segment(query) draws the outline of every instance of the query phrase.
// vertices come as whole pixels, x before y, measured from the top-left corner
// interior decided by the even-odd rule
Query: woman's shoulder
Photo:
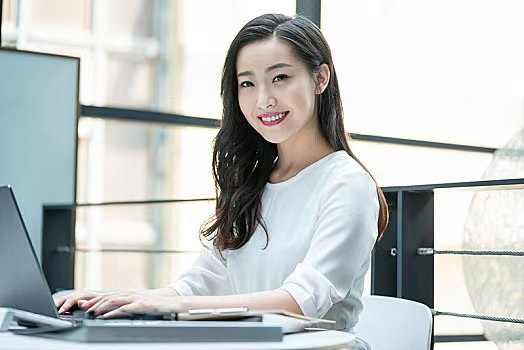
[[[340,187],[362,187],[363,184],[367,188],[370,183],[374,183],[370,175],[364,170],[360,164],[349,155],[345,150],[334,152],[321,159],[308,167],[292,178],[283,182],[273,184],[269,182],[266,186],[266,191],[276,191],[285,195],[297,195],[302,196],[306,195],[310,198],[317,196],[321,196]]]
[[[333,157],[319,170],[316,182],[319,193],[319,203],[321,206],[332,200],[352,202],[357,201],[367,202],[369,200],[376,200],[376,183],[368,172],[353,158],[346,151],[340,151]]]
[[[323,182],[327,185],[331,185],[350,184],[356,182],[374,182],[368,172],[353,158],[345,151],[338,151],[333,153],[331,157],[324,163],[322,167],[319,167],[317,175],[322,178]]]

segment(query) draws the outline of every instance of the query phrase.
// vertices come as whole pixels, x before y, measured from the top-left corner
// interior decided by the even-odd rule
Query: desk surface
[[[81,343],[46,339],[38,337],[16,335],[6,332],[0,334],[0,349],[5,350],[17,350],[28,349],[49,350],[94,349],[98,350],[139,349],[218,349],[323,349],[365,349],[362,342],[352,334],[344,332],[332,331],[310,331],[302,333],[285,335],[283,342],[267,343],[249,343],[245,342],[241,343]]]

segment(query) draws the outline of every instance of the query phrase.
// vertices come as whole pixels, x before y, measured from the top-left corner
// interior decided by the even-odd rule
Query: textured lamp
[[[464,250],[497,250],[524,251],[524,189],[478,191],[473,197],[468,213],[464,230]],[[463,256],[465,279],[472,303],[478,314],[524,319],[524,256]],[[524,130],[520,130],[502,149],[496,151],[492,161],[484,175],[484,179],[524,178]],[[524,349],[524,325],[504,322],[482,321],[486,338],[496,343],[499,349],[508,350]]]

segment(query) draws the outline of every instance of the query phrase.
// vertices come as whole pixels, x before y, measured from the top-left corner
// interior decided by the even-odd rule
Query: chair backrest
[[[426,305],[416,302],[399,298],[379,296],[363,296],[362,300],[364,308],[360,315],[359,321],[355,328],[356,335],[366,341],[370,346],[372,350],[429,350],[431,345],[432,324],[433,320],[431,311]]]

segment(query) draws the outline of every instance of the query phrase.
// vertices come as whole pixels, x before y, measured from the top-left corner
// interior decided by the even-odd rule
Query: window
[[[500,148],[523,126],[524,71],[522,65],[524,50],[524,24],[520,0],[507,2],[463,0],[450,3],[402,0],[393,2],[359,1],[345,2],[326,0],[322,2],[322,30],[331,46],[340,82],[348,130],[357,133]]]
[[[77,56],[82,58],[80,102],[85,105],[114,106],[158,110],[193,116],[220,118],[221,104],[219,93],[221,69],[229,44],[238,30],[250,19],[267,12],[276,12],[295,15],[295,0],[276,0],[254,1],[228,0],[224,1],[200,0],[165,1],[157,0],[116,0],[112,1],[78,0],[64,2],[57,0],[25,0],[21,8],[16,0],[4,1],[5,21],[3,29],[5,43],[23,49]],[[20,20],[16,22],[17,13]]]
[[[331,46],[343,100],[347,130],[353,133],[494,148],[499,149],[495,154],[353,141],[353,149],[382,186],[468,181],[524,177],[522,169],[522,136],[524,101],[524,27],[522,3],[516,0],[503,2],[463,0],[451,2],[395,1],[344,2],[324,0],[322,4],[322,30]],[[473,302],[480,291],[469,288],[465,274],[474,272],[465,269],[462,256],[440,255],[435,257],[435,309],[466,313],[483,313],[473,307]],[[467,244],[464,236],[468,215],[472,215],[473,192],[450,191],[435,192],[435,249],[464,249]],[[478,320],[440,316],[435,319],[435,335],[482,334],[486,331]],[[469,349],[467,344],[437,343],[435,349]],[[472,349],[495,349],[493,341],[470,344]],[[499,206],[489,208],[503,217],[517,214]],[[481,266],[490,267],[490,259],[482,257],[476,260]],[[500,234],[504,228],[504,221],[498,221]],[[494,244],[491,249],[505,249]]]

